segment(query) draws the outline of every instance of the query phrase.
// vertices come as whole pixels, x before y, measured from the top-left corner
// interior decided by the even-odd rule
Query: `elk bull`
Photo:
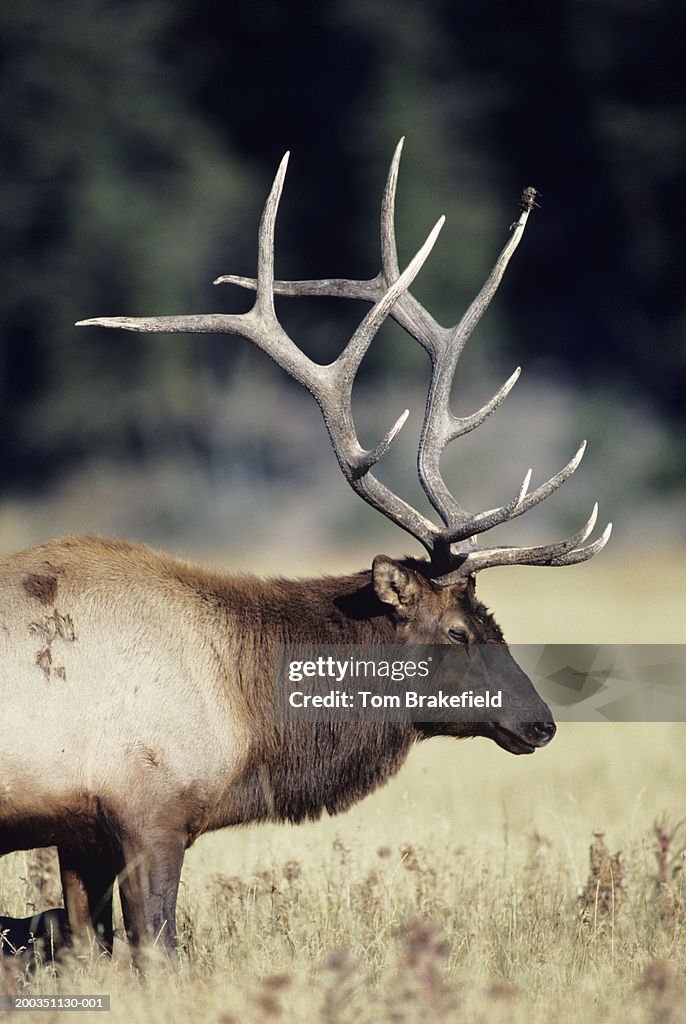
[[[383,199],[381,222],[382,269],[375,279],[274,282],[274,222],[287,164],[283,159],[259,225],[258,279],[219,278],[257,291],[249,314],[87,320],[80,323],[148,332],[225,332],[256,344],[316,397],[343,475],[361,497],[424,545],[428,560],[376,558],[371,568],[351,576],[303,581],[268,581],[220,574],[134,544],[89,537],[59,539],[0,560],[0,748],[5,754],[0,790],[0,852],[56,845],[70,927],[76,932],[92,927],[108,950],[112,945],[112,889],[118,878],[125,927],[132,945],[157,940],[170,949],[175,945],[175,905],[184,852],[201,833],[227,826],[267,820],[298,821],[344,810],[397,772],[415,741],[433,735],[484,735],[516,755],[547,745],[556,730],[549,709],[507,651],[500,627],[475,594],[475,573],[496,564],[564,565],[587,560],[607,543],[609,528],[593,543],[583,546],[595,523],[595,510],[583,529],[563,542],[527,548],[477,547],[476,536],[536,506],[573,474],[584,445],[562,471],[529,493],[530,471],[514,497],[500,508],[468,513],[445,486],[438,461],[446,444],[482,423],[511,390],[519,371],[475,414],[457,418],[448,406],[458,355],[491,299],[521,237],[532,205],[523,198],[521,213],[483,288],[456,328],[443,329],[407,291],[437,238],[442,218],[402,275],[399,270],[392,222],[400,146],[394,157]],[[321,644],[420,643],[503,645],[497,685],[508,697],[496,722],[275,724],[272,713],[274,658],[279,643]],[[440,526],[393,493],[371,472],[405,422],[407,411],[372,451],[360,446],[351,414],[351,392],[357,369],[375,333],[389,314],[429,353],[432,370],[418,455],[419,478]],[[278,323],[273,294],[360,297],[374,304],[337,359],[326,367],[308,359]]]

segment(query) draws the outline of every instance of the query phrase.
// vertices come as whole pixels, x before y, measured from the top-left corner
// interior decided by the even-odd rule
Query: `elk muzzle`
[[[530,723],[519,723],[513,728],[508,728],[498,723],[493,723],[492,731],[486,733],[492,737],[499,746],[513,754],[529,754],[534,753],[536,749],[547,745],[552,739],[556,731],[556,724],[552,720]]]
[[[529,677],[516,662],[505,643],[489,643],[475,646],[463,653],[448,659],[454,666],[464,665],[465,671],[459,685],[475,694],[489,694],[496,697],[489,711],[472,715],[471,733],[488,737],[512,754],[530,754],[549,743],[555,735],[556,729],[551,710],[538,693]]]

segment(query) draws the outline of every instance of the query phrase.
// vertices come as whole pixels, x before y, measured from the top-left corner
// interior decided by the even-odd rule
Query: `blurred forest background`
[[[253,551],[259,539],[316,561],[318,551],[366,538],[397,554],[403,540],[349,491],[334,463],[315,403],[247,342],[221,336],[150,336],[72,327],[83,317],[245,310],[250,297],[210,282],[221,273],[254,274],[260,210],[283,150],[293,151],[276,233],[278,277],[373,276],[378,269],[378,207],[389,162],[399,136],[407,137],[400,173],[397,218],[401,263],[407,262],[441,212],[448,225],[413,290],[443,324],[456,322],[486,276],[516,217],[521,187],[533,184],[543,195],[500,291],[464,355],[453,395],[456,412],[476,409],[520,362],[525,374],[501,411],[448,457],[446,475],[467,507],[491,507],[508,499],[533,463],[534,485],[568,461],[582,436],[590,442],[584,466],[559,496],[508,529],[508,540],[553,539],[557,530],[578,528],[597,496],[603,521],[616,520],[615,549],[683,544],[686,485],[686,290],[684,286],[686,117],[685,6],[678,0],[561,0],[557,2],[309,0],[217,4],[208,0],[26,0],[0,8],[0,137],[3,279],[0,294],[0,540],[3,550],[63,531],[95,530],[197,550]],[[412,501],[421,502],[413,461],[428,369],[423,351],[389,323],[365,359],[355,400],[362,441],[372,447],[406,405],[413,415],[381,474]],[[285,326],[308,353],[324,362],[334,357],[365,311],[354,303],[300,299],[279,303]]]

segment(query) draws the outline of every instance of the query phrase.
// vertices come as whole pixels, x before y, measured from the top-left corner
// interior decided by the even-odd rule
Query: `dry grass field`
[[[595,1024],[686,1021],[686,891],[683,880],[686,806],[686,724],[562,724],[551,747],[527,758],[514,758],[484,739],[460,743],[437,739],[416,749],[399,775],[388,786],[343,816],[307,826],[248,828],[201,838],[187,855],[180,900],[181,964],[177,973],[152,960],[144,978],[133,972],[123,950],[112,964],[88,950],[79,950],[59,967],[11,968],[4,980],[22,994],[107,993],[113,1001],[105,1020],[157,1024],[195,1020],[232,1024],[260,1022],[485,1022]],[[514,642],[682,642],[686,562],[653,556],[648,574],[615,550],[583,566],[552,572],[524,568],[487,573],[480,588]],[[49,859],[21,853],[0,861],[0,910],[18,916],[55,903],[55,882]],[[21,1017],[44,1021],[63,1018],[49,1009]]]

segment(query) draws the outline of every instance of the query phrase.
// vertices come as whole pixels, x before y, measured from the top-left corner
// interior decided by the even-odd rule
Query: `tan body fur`
[[[227,683],[227,665],[238,661],[230,635],[217,635],[214,610],[200,596],[209,579],[191,568],[142,547],[90,539],[57,541],[1,560],[0,649],[3,658],[0,733],[3,751],[11,750],[0,785],[0,814],[5,821],[30,813],[39,788],[42,800],[58,809],[96,796],[112,813],[120,813],[121,794],[138,794],[142,814],[167,791],[178,785],[198,793],[198,816],[187,822],[195,830],[204,832],[203,807],[215,805],[247,752],[247,734]]]

